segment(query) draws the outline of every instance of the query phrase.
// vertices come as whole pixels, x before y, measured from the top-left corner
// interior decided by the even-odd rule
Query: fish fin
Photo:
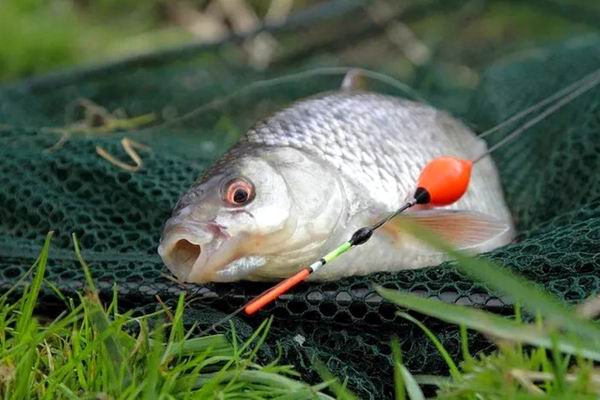
[[[407,221],[417,224],[441,237],[457,248],[464,250],[472,250],[478,252],[485,252],[510,242],[514,234],[512,224],[483,213],[467,210],[452,210],[434,209],[407,213],[397,217],[388,224],[384,225],[386,233],[393,235],[395,239],[403,242],[406,236],[401,233],[401,221]]]
[[[365,90],[367,87],[367,81],[366,77],[363,72],[359,69],[355,69],[353,68],[348,71],[345,75],[343,81],[341,85],[341,90],[347,91],[360,90]]]

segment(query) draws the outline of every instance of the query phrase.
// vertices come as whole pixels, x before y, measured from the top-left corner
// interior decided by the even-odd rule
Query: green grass
[[[183,321],[185,298],[181,296],[175,308],[141,316],[119,313],[117,292],[108,305],[104,305],[98,296],[90,270],[81,255],[77,241],[74,236],[75,252],[85,273],[87,290],[76,299],[65,299],[66,311],[53,321],[41,323],[35,312],[43,285],[51,238],[50,233],[29,276],[24,276],[16,285],[24,288],[20,299],[10,302],[11,292],[0,297],[0,399],[175,399],[198,398],[234,399],[282,399],[333,398],[322,391],[328,390],[340,399],[357,399],[355,395],[339,382],[319,363],[314,366],[325,382],[317,385],[302,383],[293,367],[274,363],[259,365],[256,361],[257,354],[268,333],[271,320],[265,321],[248,340],[241,342],[233,331],[231,343],[222,335],[194,337],[192,328],[186,330]],[[595,366],[600,360],[600,325],[579,315],[576,311],[505,269],[481,258],[475,258],[452,248],[446,243],[416,226],[404,225],[407,230],[430,245],[454,256],[463,272],[518,300],[528,315],[537,317],[530,321],[523,321],[521,307],[516,307],[514,318],[507,318],[470,307],[455,305],[383,288],[376,288],[384,298],[406,309],[437,318],[461,327],[462,360],[454,360],[436,336],[414,316],[399,310],[398,315],[417,325],[433,343],[448,367],[450,376],[412,375],[402,363],[402,353],[396,338],[391,342],[396,400],[424,400],[423,384],[436,387],[436,399],[525,399],[534,398],[591,399],[600,396],[600,373]],[[471,355],[469,350],[467,330],[476,330],[497,344],[497,350],[489,354]]]
[[[301,382],[292,367],[275,363],[264,365],[257,364],[256,355],[269,330],[270,320],[264,322],[246,342],[239,342],[234,331],[232,343],[222,335],[191,337],[192,330],[184,329],[183,318],[185,299],[181,296],[175,309],[134,317],[131,313],[119,314],[116,291],[110,304],[104,307],[97,294],[89,269],[81,257],[76,240],[76,251],[87,278],[87,289],[78,299],[66,299],[66,311],[50,322],[42,323],[36,316],[35,310],[43,284],[51,238],[51,233],[30,273],[35,274],[17,302],[8,301],[12,293],[5,293],[0,299],[0,399],[182,399],[193,398],[242,399],[278,399],[331,398],[321,392],[328,384],[313,386]]]
[[[10,80],[77,64],[88,64],[92,62],[102,62],[116,58],[189,42],[194,39],[191,34],[161,18],[161,0],[126,0],[122,1],[108,0],[83,1],[71,0],[1,0],[0,10],[0,80]]]

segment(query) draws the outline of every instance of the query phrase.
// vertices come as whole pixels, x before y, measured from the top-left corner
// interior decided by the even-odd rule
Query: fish
[[[272,281],[288,277],[348,239],[356,229],[371,224],[395,210],[412,197],[421,168],[432,159],[443,155],[471,159],[486,151],[486,143],[463,123],[447,112],[417,101],[367,91],[345,79],[342,88],[302,99],[256,123],[182,195],[164,226],[158,252],[167,268],[181,281],[195,283],[248,281]],[[515,232],[512,217],[505,201],[497,169],[490,157],[484,157],[474,169],[468,191],[458,202],[443,208],[416,206],[397,219],[408,219],[438,233],[458,248],[475,253],[486,252],[512,242]],[[436,265],[446,260],[446,255],[427,246],[405,233],[392,221],[377,231],[369,242],[311,275],[310,280],[324,281],[384,271],[390,272]]]

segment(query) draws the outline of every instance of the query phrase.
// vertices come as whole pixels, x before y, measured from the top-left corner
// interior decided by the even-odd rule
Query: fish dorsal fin
[[[511,222],[501,221],[487,214],[468,210],[452,210],[434,209],[407,213],[399,216],[385,227],[388,234],[405,236],[401,231],[401,221],[407,221],[418,225],[436,234],[457,248],[464,250],[472,250],[476,252],[484,252],[508,243],[512,240],[514,233]]]
[[[347,91],[360,90],[366,90],[367,86],[367,81],[366,77],[360,69],[354,68],[348,71],[345,75],[341,86],[341,90]]]

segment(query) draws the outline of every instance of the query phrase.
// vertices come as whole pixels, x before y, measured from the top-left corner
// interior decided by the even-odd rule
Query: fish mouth
[[[199,259],[202,252],[202,246],[192,242],[187,239],[183,238],[176,242],[170,249],[161,253],[161,249],[159,247],[159,252],[171,270],[179,279],[183,280],[188,279],[194,266]]]
[[[167,223],[160,243],[158,248],[158,252],[166,266],[180,281],[192,283],[205,283],[224,280],[229,274],[219,274],[221,270],[226,269],[234,260],[240,256],[239,251],[240,244],[244,241],[242,237],[230,238],[217,224],[204,224],[200,226]]]
[[[204,229],[167,222],[165,229],[158,248],[158,252],[164,263],[173,274],[180,280],[185,281],[189,281],[195,266],[201,263],[202,259],[206,258],[207,246],[214,238]]]

